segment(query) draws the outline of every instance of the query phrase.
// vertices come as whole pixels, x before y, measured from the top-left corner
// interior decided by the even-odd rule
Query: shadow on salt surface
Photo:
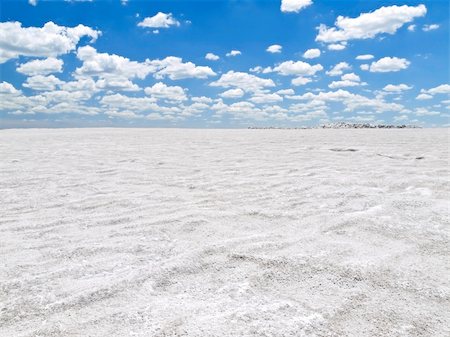
[[[392,159],[403,160],[410,160],[412,159],[421,160],[426,158],[423,156],[417,156],[417,157],[405,155],[401,156],[395,155],[391,155],[381,154],[377,153],[377,156],[384,157]]]
[[[355,152],[359,151],[358,149],[350,148],[331,148],[330,151],[339,152]]]

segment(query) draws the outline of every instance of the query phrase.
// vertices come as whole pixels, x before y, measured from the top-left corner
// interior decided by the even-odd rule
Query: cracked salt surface
[[[62,129],[58,130],[2,130],[0,134],[0,336],[382,336],[446,336],[450,335],[449,228],[449,131],[444,129],[359,130],[204,130],[150,129]]]

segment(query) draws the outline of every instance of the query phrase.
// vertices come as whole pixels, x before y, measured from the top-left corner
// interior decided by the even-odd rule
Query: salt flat
[[[450,335],[449,131],[445,129],[359,130],[194,130],[172,129],[61,129],[57,130],[0,130],[0,336],[359,336],[446,336]]]

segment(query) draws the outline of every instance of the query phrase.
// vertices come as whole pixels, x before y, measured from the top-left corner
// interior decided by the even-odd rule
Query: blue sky
[[[265,126],[306,126],[340,121],[438,126],[448,126],[450,113],[449,56],[449,1],[327,1],[305,0],[261,1],[181,1],[96,0],[88,1],[2,1],[0,31],[0,127],[123,126],[230,127]]]

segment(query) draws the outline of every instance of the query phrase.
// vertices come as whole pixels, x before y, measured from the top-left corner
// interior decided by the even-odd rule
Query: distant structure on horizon
[[[308,126],[298,127],[274,127],[270,126],[266,127],[248,127],[248,129],[321,129],[319,128],[326,129],[364,129],[368,128],[373,129],[392,129],[415,128],[421,128],[420,126],[412,125],[401,125],[381,124],[359,123],[337,122],[339,123],[332,123],[322,124],[318,126],[306,127]]]

